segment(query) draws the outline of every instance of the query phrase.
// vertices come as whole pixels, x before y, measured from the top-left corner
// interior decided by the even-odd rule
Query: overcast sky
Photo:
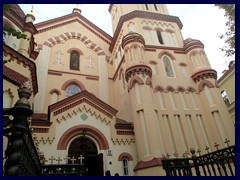
[[[220,34],[223,34],[227,29],[225,25],[226,19],[224,16],[224,11],[215,6],[211,4],[167,4],[170,15],[178,16],[183,24],[182,33],[184,39],[188,38],[192,38],[200,40],[204,45],[204,49],[206,53],[212,67],[214,69],[218,72],[218,78],[222,75],[222,71],[228,68],[228,64],[230,60],[235,60],[235,57],[228,58],[224,56],[224,54],[219,48],[224,46],[224,40],[219,39]],[[82,15],[112,36],[111,17],[109,11],[108,13],[109,4],[83,4],[81,8],[82,8]],[[36,21],[33,23],[37,23],[72,13],[72,9],[77,6],[74,4],[33,4]],[[25,14],[31,11],[32,7],[32,4],[19,4]]]

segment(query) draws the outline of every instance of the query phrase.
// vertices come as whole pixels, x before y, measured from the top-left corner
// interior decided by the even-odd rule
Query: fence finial
[[[178,157],[178,153],[175,151],[173,155],[176,159]]]
[[[219,149],[218,148],[219,144],[217,144],[216,141],[214,146],[218,151]]]
[[[201,153],[201,151],[198,147],[197,152],[199,155],[200,157]]]
[[[224,143],[228,145],[226,146],[229,147],[229,145],[230,139],[229,141],[226,137]]]
[[[210,149],[207,145],[205,149],[209,154],[209,149]]]

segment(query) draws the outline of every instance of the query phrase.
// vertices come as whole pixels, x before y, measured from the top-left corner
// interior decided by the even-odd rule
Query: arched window
[[[123,158],[122,160],[123,166],[123,174],[126,176],[130,175],[129,174],[129,162],[127,158]]]
[[[79,66],[80,56],[78,52],[74,51],[72,53],[71,51],[70,58],[70,69],[73,70],[79,70]]]
[[[53,94],[52,92],[51,99],[51,104],[58,102],[58,95],[55,91]]]
[[[81,90],[77,85],[73,84],[72,84],[68,86],[66,90],[66,97],[69,97],[75,94],[80,92]]]
[[[170,59],[166,56],[164,56],[163,59],[164,66],[166,74],[168,77],[174,77],[174,73]]]

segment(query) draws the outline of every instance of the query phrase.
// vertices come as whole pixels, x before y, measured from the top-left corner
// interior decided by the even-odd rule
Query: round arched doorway
[[[70,143],[68,151],[68,157],[71,157],[68,161],[69,164],[74,164],[72,163],[79,164],[83,163],[84,165],[84,170],[82,175],[85,176],[103,176],[103,154],[98,154],[97,146],[96,145],[94,141],[89,138],[85,136],[81,136],[76,138]],[[74,158],[74,162],[73,160]]]

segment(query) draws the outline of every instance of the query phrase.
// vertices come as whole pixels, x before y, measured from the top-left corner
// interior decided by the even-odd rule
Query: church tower
[[[204,51],[204,46],[201,41],[189,38],[184,40],[181,33],[183,25],[178,17],[170,15],[165,4],[110,4],[109,11],[112,18],[113,38],[109,49],[112,53],[113,63],[116,71],[119,71],[119,76],[124,77],[123,84],[127,82],[127,93],[122,94],[121,100],[131,102],[131,116],[134,126],[138,162],[134,169],[135,175],[157,175],[161,174],[161,158],[163,154],[177,157],[180,154],[189,152],[190,148],[200,149],[204,150],[208,146],[212,151],[217,144],[224,148],[226,140],[230,140],[234,145],[234,133],[232,130],[234,127],[223,101],[220,97],[220,92],[216,81],[217,77],[216,71],[212,69]],[[123,113],[119,112],[119,115],[126,119]],[[119,109],[125,109],[122,104]]]

